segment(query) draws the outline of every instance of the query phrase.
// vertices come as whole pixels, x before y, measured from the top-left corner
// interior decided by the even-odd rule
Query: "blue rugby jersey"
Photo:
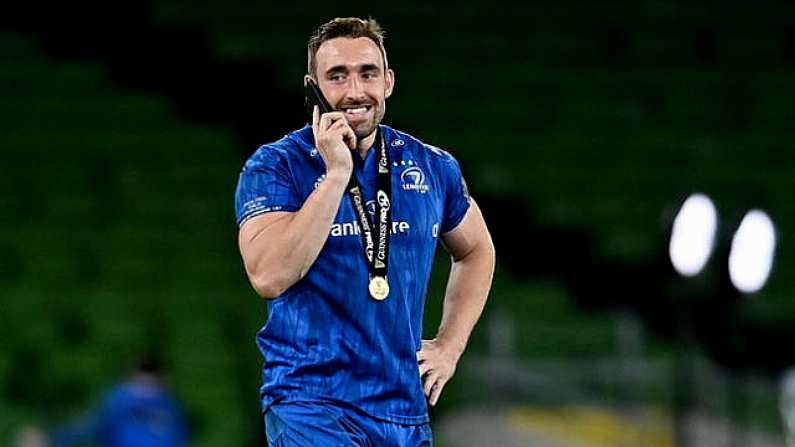
[[[429,420],[415,353],[420,349],[425,297],[439,235],[453,229],[460,223],[469,207],[469,199],[458,163],[450,154],[382,124],[380,130],[390,151],[392,166],[392,219],[388,271],[390,294],[385,301],[375,301],[368,294],[368,270],[356,215],[347,192],[343,197],[328,238],[317,259],[305,276],[280,296],[268,302],[268,321],[257,335],[257,344],[265,359],[261,392],[263,411],[275,402],[308,401],[351,405],[377,418],[404,424],[421,424]],[[272,211],[297,211],[312,192],[324,179],[325,165],[315,146],[311,127],[305,126],[274,143],[261,146],[243,166],[236,192],[236,212],[238,226],[253,216]],[[354,173],[360,182],[371,217],[374,212],[378,151],[373,146],[364,160],[354,153]]]

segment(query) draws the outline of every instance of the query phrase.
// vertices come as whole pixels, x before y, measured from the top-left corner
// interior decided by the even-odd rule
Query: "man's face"
[[[341,37],[328,40],[321,45],[316,54],[316,74],[319,87],[330,104],[337,110],[344,112],[348,123],[356,135],[357,139],[363,139],[374,132],[385,114],[385,100],[391,95],[394,84],[394,73],[390,70],[384,70],[384,63],[379,48],[370,38],[362,37],[353,39]]]

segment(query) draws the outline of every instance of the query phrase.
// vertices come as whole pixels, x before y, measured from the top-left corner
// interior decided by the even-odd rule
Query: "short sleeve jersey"
[[[265,359],[261,392],[263,411],[276,402],[325,402],[354,407],[376,418],[404,424],[422,424],[429,420],[415,353],[421,348],[423,312],[428,283],[439,236],[457,227],[469,208],[469,198],[459,165],[449,153],[382,124],[380,130],[391,157],[391,230],[388,267],[389,297],[383,301],[373,300],[368,293],[369,273],[355,212],[348,195],[344,194],[324,246],[306,275],[280,296],[268,301],[268,320],[257,336],[257,344]],[[238,226],[260,214],[276,211],[297,211],[324,179],[325,165],[315,146],[311,127],[306,126],[275,142],[260,147],[245,164],[239,178],[235,200]],[[354,172],[361,185],[371,219],[374,212],[378,151],[371,148],[364,159],[354,153]]]

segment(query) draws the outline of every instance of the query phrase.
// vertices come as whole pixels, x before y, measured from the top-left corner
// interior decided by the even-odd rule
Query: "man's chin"
[[[364,125],[358,126],[353,129],[356,136],[359,140],[363,139],[371,135],[377,128],[377,124],[373,123],[368,123]]]

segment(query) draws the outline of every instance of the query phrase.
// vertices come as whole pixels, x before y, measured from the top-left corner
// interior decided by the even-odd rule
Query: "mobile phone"
[[[309,78],[305,81],[305,105],[309,118],[310,122],[312,122],[313,109],[317,104],[320,114],[328,113],[334,110],[325,98],[316,82],[313,79]]]

